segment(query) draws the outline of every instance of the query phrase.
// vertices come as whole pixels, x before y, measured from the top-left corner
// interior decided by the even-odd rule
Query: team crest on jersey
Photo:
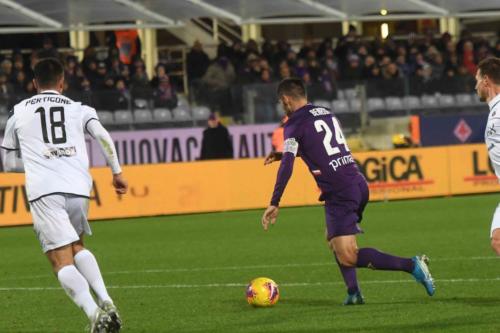
[[[296,156],[298,151],[298,142],[294,139],[296,138],[290,138],[286,140],[285,140],[284,144],[283,153],[289,152],[290,153],[294,154],[294,156]]]
[[[494,124],[491,124],[491,126],[487,128],[487,136],[489,137],[497,133],[496,132],[496,131],[494,127]]]
[[[44,152],[43,155],[45,158],[49,159],[75,156],[76,154],[76,149],[75,145],[70,147],[55,148],[51,148]]]

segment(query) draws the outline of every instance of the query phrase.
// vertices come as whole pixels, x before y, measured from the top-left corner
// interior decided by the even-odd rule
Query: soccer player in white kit
[[[500,58],[491,57],[483,60],[478,65],[476,76],[476,91],[481,100],[487,102],[490,110],[485,133],[485,141],[488,151],[490,160],[495,171],[496,176],[500,179]],[[490,233],[492,249],[500,256],[500,204],[495,210]]]
[[[84,247],[83,236],[91,234],[87,216],[89,197],[92,185],[85,139],[85,130],[98,141],[113,174],[113,186],[118,194],[125,194],[128,186],[122,174],[114,144],[109,134],[100,123],[95,109],[74,101],[62,95],[64,80],[63,66],[57,59],[48,58],[39,61],[34,68],[34,83],[38,94],[17,104],[9,114],[2,147],[5,151],[4,165],[6,172],[25,172],[27,192],[35,231],[44,252],[48,258],[61,285],[69,296],[86,314],[90,321],[90,332],[118,332],[121,327],[121,321],[116,308],[106,289],[98,264],[93,254]],[[97,303],[91,295],[90,288],[95,292]]]

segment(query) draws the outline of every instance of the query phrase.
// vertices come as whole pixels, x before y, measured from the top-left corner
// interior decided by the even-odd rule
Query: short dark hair
[[[500,85],[500,58],[493,57],[489,57],[481,61],[478,65],[479,72],[480,76],[486,76],[492,80],[495,84]]]
[[[279,98],[284,95],[289,96],[295,99],[306,98],[307,94],[304,82],[299,78],[286,78],[280,82],[278,87],[277,92]]]
[[[47,88],[55,86],[64,75],[64,69],[62,63],[58,59],[54,58],[45,58],[38,61],[34,67],[34,77],[39,87],[43,88]]]

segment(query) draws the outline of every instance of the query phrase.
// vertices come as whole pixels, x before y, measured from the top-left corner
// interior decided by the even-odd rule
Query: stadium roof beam
[[[39,23],[46,25],[52,28],[62,28],[63,24],[46,16],[41,14],[26,7],[14,1],[8,0],[0,0],[0,5],[8,7],[18,12],[23,15],[35,20]]]
[[[341,22],[345,20],[337,17],[329,16],[331,17],[304,17],[282,18],[274,18],[252,19],[244,20],[243,23],[270,24],[292,24],[315,23]],[[430,13],[428,14],[398,14],[382,16],[378,15],[353,16],[349,16],[348,19],[354,21],[384,21],[407,20],[414,20],[432,18],[439,18],[444,16],[437,13]]]
[[[243,19],[239,16],[233,13],[221,8],[217,7],[206,2],[202,0],[186,0],[196,5],[217,16],[232,20],[234,22],[239,25],[243,24]]]
[[[163,15],[161,15],[155,12],[150,10],[142,5],[136,2],[134,2],[130,0],[112,0],[115,2],[121,4],[154,20],[158,22],[161,22],[168,25],[176,25],[175,21]]]
[[[349,19],[347,13],[341,11],[326,5],[310,0],[297,0],[300,2],[306,5],[318,10],[326,13],[331,16],[337,17],[343,20]]]
[[[461,13],[457,13],[452,16],[455,16],[461,18],[472,18],[491,17],[500,17],[500,11],[498,10],[493,10],[491,11],[486,11],[470,12],[466,13],[466,12]]]
[[[426,1],[422,0],[406,0],[409,2],[415,5],[420,7],[426,11],[431,11],[429,12],[437,13],[443,16],[447,16],[450,15],[450,11],[444,8],[435,5]]]

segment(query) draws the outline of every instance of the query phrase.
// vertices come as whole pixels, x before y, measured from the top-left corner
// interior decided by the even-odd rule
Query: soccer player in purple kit
[[[359,227],[364,209],[369,199],[369,190],[366,180],[359,170],[351,154],[337,118],[326,108],[313,105],[307,102],[305,84],[298,78],[287,78],[278,85],[278,97],[289,119],[284,126],[284,148],[282,153],[273,152],[265,160],[266,165],[276,161],[281,161],[270,205],[263,214],[262,223],[264,230],[268,230],[269,224],[274,224],[278,216],[280,199],[292,174],[295,157],[300,156],[306,164],[321,190],[320,201],[324,201],[326,219],[327,239],[336,259],[347,288],[348,295],[343,305],[364,304],[364,299],[359,288],[355,268],[369,268],[377,270],[386,270],[403,271],[413,275],[416,280],[424,286],[429,296],[433,295],[435,291],[434,282],[428,268],[428,259],[425,255],[408,258],[398,257],[381,252],[373,248],[357,248],[356,235],[362,231]]]

